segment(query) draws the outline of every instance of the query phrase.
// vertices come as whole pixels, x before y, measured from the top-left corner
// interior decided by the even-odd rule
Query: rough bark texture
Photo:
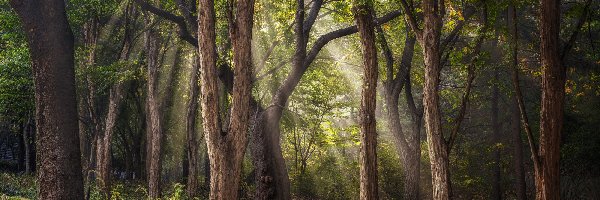
[[[425,79],[423,95],[423,99],[425,126],[427,135],[428,149],[430,157],[433,190],[432,197],[437,200],[446,200],[451,198],[451,193],[449,175],[449,170],[448,149],[442,132],[441,115],[439,105],[439,95],[438,86],[440,79],[440,40],[441,18],[438,12],[438,1],[432,0],[423,0],[424,20],[424,25],[422,38],[425,66]]]
[[[377,146],[377,137],[375,113],[376,105],[376,93],[378,73],[377,56],[377,51],[375,43],[375,39],[372,2],[355,3],[353,6],[355,19],[359,32],[362,50],[364,78],[363,79],[361,107],[360,109],[361,141],[359,158],[360,168],[360,199],[374,200],[378,198],[377,154],[376,150]]]
[[[146,47],[148,80],[147,81],[147,92],[146,107],[147,113],[146,117],[147,125],[146,130],[147,138],[146,142],[147,148],[147,157],[146,162],[148,162],[148,171],[147,173],[149,197],[153,199],[160,197],[161,189],[161,156],[162,134],[161,117],[160,105],[157,88],[158,84],[159,53],[160,49],[159,34],[154,29],[149,29],[146,34]]]
[[[203,123],[210,162],[211,173],[210,178],[210,199],[238,199],[238,194],[242,161],[246,144],[246,135],[248,131],[252,78],[251,44],[254,8],[254,0],[238,0],[235,5],[235,16],[230,12],[230,35],[233,45],[234,75],[229,126],[226,131],[221,128],[219,109],[219,91],[217,79],[215,31],[215,22],[214,1],[206,0],[200,0],[199,5],[198,23],[199,33],[198,39],[201,70],[201,98]],[[230,9],[233,9],[233,2],[230,3]]]
[[[519,103],[516,95],[513,94],[511,108],[511,126],[513,149],[513,163],[514,177],[515,181],[514,184],[517,200],[523,200],[527,199],[526,190],[525,174],[523,160],[523,146],[521,136],[521,129],[519,107]],[[517,19],[516,9],[514,5],[510,5],[508,11],[508,22],[510,49],[510,64],[513,69],[518,69],[518,50]]]
[[[541,10],[540,31],[540,49],[542,76],[542,93],[540,117],[539,158],[536,162],[540,164],[538,170],[535,170],[536,194],[536,199],[560,199],[560,173],[559,169],[560,151],[560,140],[563,124],[564,89],[566,77],[565,67],[561,64],[559,48],[560,16],[560,0],[542,0],[540,6]]]
[[[199,157],[198,146],[199,144],[197,140],[196,123],[197,123],[196,119],[198,110],[198,98],[199,86],[198,82],[199,64],[196,62],[194,62],[191,73],[190,84],[190,98],[187,105],[186,116],[187,153],[188,163],[187,191],[188,197],[192,198],[197,196],[198,182]]]
[[[37,136],[37,156],[39,160],[38,186],[39,184],[38,199],[83,199],[84,195],[80,151],[79,146],[78,117],[74,73],[74,47],[73,36],[67,18],[63,1],[57,0],[36,1],[32,0],[16,1],[10,1],[12,7],[16,10],[23,25],[27,38],[32,60],[32,65],[34,74]]]

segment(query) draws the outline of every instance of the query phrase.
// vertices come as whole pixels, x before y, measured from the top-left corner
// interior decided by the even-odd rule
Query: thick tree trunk
[[[563,124],[564,90],[566,75],[565,69],[561,62],[559,49],[560,15],[560,0],[541,0],[540,41],[540,46],[542,77],[542,93],[540,117],[539,158],[536,162],[540,164],[539,169],[535,171],[536,193],[536,199],[560,199],[560,172],[559,168],[560,152],[560,141]]]
[[[527,200],[526,189],[525,174],[523,160],[523,146],[521,136],[521,129],[519,107],[519,103],[516,95],[513,94],[511,108],[511,126],[513,149],[513,163],[514,177],[515,181],[514,184],[517,200]],[[510,5],[508,11],[508,23],[510,46],[510,64],[513,69],[518,69],[518,56],[517,16],[515,5]]]
[[[230,35],[233,46],[234,75],[231,105],[230,123],[224,132],[220,121],[219,92],[217,79],[216,54],[215,18],[214,1],[208,0],[200,0],[199,5],[198,23],[199,27],[198,39],[201,70],[201,95],[203,126],[205,132],[211,171],[210,180],[210,199],[238,199],[242,160],[245,150],[249,121],[252,78],[251,44],[254,8],[254,0],[237,0],[235,7],[235,16],[232,9],[229,14],[230,22]]]
[[[441,18],[438,12],[438,1],[432,0],[426,0],[422,3],[424,12],[424,27],[422,36],[425,65],[425,79],[423,95],[424,117],[430,158],[433,190],[433,199],[440,200],[446,200],[452,197],[449,176],[449,171],[448,148],[442,132],[441,115],[439,105],[439,94],[438,87],[440,79],[440,40]]]
[[[375,113],[376,105],[376,93],[378,72],[377,57],[377,52],[375,42],[375,37],[373,21],[373,15],[372,0],[365,2],[357,2],[353,5],[355,18],[361,40],[361,44],[363,56],[363,61],[364,77],[362,89],[362,96],[360,113],[361,135],[361,140],[359,160],[360,166],[360,199],[364,199],[373,200],[378,199],[378,185],[377,162],[377,137]],[[397,108],[395,113],[397,114]]]
[[[289,177],[288,176],[287,169],[283,155],[275,152],[281,152],[280,137],[280,124],[283,108],[276,106],[272,106],[263,111],[261,110],[256,122],[257,127],[253,131],[253,140],[252,153],[254,158],[253,163],[256,168],[255,174],[257,183],[256,196],[257,199],[289,199],[291,198]]]
[[[198,182],[199,157],[197,136],[196,127],[196,120],[198,109],[198,98],[199,86],[198,82],[199,64],[196,62],[194,62],[191,73],[190,84],[189,82],[190,92],[190,98],[187,105],[186,116],[187,154],[188,165],[187,186],[186,184],[188,197],[193,198],[197,196]]]
[[[37,137],[39,165],[38,181],[39,189],[38,199],[84,199],[83,182],[79,144],[78,117],[74,73],[74,48],[73,35],[69,26],[63,1],[59,0],[33,1],[28,0],[20,1],[11,1],[11,5],[17,12],[21,20],[28,39],[34,73]]]
[[[155,30],[149,29],[147,33],[146,37],[147,68],[148,72],[147,93],[146,107],[147,111],[146,119],[147,123],[147,131],[146,129],[147,139],[146,143],[147,147],[147,153],[148,170],[147,174],[149,193],[149,197],[153,199],[160,197],[161,189],[161,158],[162,132],[160,104],[159,100],[157,87],[158,85],[158,69],[160,64],[158,60],[160,48],[159,35]]]

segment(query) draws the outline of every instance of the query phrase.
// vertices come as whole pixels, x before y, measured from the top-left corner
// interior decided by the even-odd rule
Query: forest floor
[[[35,176],[20,173],[6,172],[0,172],[0,200],[12,200],[33,199],[37,199],[37,186]],[[138,181],[134,182],[128,181],[118,181],[113,184],[111,191],[111,199],[121,200],[122,199],[145,199],[147,196],[147,190],[144,186],[144,184]],[[188,199],[185,195],[185,186],[179,183],[175,183],[168,186],[165,186],[162,199],[176,200],[183,199]],[[101,196],[98,190],[92,189],[90,192],[90,199],[92,200],[107,199]]]

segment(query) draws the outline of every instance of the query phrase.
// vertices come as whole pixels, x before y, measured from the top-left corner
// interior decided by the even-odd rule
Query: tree
[[[219,88],[217,80],[218,76],[216,62],[215,9],[214,1],[208,0],[201,0],[198,5],[199,9],[198,20],[199,25],[198,34],[198,39],[201,70],[201,98],[203,125],[206,136],[206,140],[210,162],[210,199],[237,199],[239,186],[242,160],[247,142],[247,134],[249,126],[250,105],[252,80],[252,70],[251,45],[254,9],[254,0],[244,0],[232,1],[228,8],[229,24],[229,31],[233,47],[234,74],[229,123],[222,123],[219,111]],[[230,125],[223,130],[223,124]]]
[[[410,72],[412,68],[412,62],[416,40],[414,36],[407,33],[401,58],[400,65],[394,74],[394,61],[393,54],[387,42],[386,36],[380,26],[378,26],[379,38],[386,62],[386,78],[383,82],[385,94],[385,102],[388,120],[388,128],[395,138],[395,142],[402,161],[403,171],[405,175],[403,195],[405,199],[419,199],[421,147],[420,149],[420,133],[422,122],[422,109],[417,108],[415,104],[412,92],[410,77]],[[406,101],[409,109],[410,121],[411,126],[409,132],[404,131],[400,120],[399,107],[399,100],[403,87],[405,87]]]
[[[198,180],[199,160],[198,144],[197,138],[196,125],[197,121],[196,119],[198,111],[198,96],[199,90],[198,77],[198,73],[200,69],[198,62],[196,61],[193,65],[189,84],[190,88],[190,98],[187,105],[186,112],[186,124],[187,150],[188,166],[187,189],[187,193],[190,198],[197,197]],[[199,60],[196,57],[195,60]]]
[[[107,111],[104,123],[104,127],[102,135],[98,138],[97,147],[97,171],[98,171],[101,188],[106,198],[110,198],[111,178],[110,176],[111,172],[111,151],[113,136],[119,114],[120,114],[121,106],[124,96],[124,84],[121,80],[117,80],[111,87],[109,93],[109,99]],[[132,43],[132,31],[129,25],[129,16],[131,12],[133,12],[134,7],[130,4],[126,8],[125,15],[124,36],[123,43],[119,59],[121,61],[128,61]]]
[[[515,188],[517,199],[522,200],[527,199],[526,192],[525,172],[523,162],[523,146],[521,136],[521,125],[519,109],[519,100],[516,93],[512,95],[511,110],[511,126],[513,149],[514,154],[513,157],[513,162],[515,177]],[[517,18],[516,5],[510,5],[508,9],[508,18],[507,23],[509,31],[510,49],[509,56],[510,54],[510,67],[514,70],[513,75],[518,84],[518,45]]]
[[[449,162],[449,154],[458,133],[460,129],[462,120],[465,114],[473,81],[475,77],[474,63],[477,58],[481,44],[484,38],[485,26],[476,40],[476,44],[473,52],[473,58],[467,68],[468,74],[464,95],[462,96],[460,108],[458,115],[455,119],[455,123],[449,135],[449,139],[445,139],[443,131],[440,104],[439,89],[441,69],[446,61],[447,57],[442,58],[443,51],[458,34],[464,25],[464,21],[473,14],[473,10],[466,10],[462,22],[456,25],[455,27],[444,41],[440,39],[443,20],[446,13],[446,6],[443,0],[425,0],[421,3],[423,12],[423,29],[419,29],[412,5],[403,0],[401,2],[408,24],[415,34],[418,42],[422,45],[425,65],[425,72],[423,94],[423,101],[425,126],[431,166],[433,193],[433,199],[452,199],[452,194],[450,181]],[[486,11],[484,8],[483,20],[486,25]]]
[[[538,164],[535,170],[536,194],[536,199],[560,199],[560,172],[559,168],[560,152],[560,141],[563,124],[563,112],[565,94],[564,89],[566,78],[566,69],[562,64],[559,48],[560,16],[560,0],[542,0],[540,7],[540,51],[542,75],[542,93],[540,117],[540,131],[538,156],[534,157],[534,162]]]
[[[160,65],[159,61],[160,41],[160,34],[153,28],[151,28],[146,31],[146,42],[145,46],[146,54],[146,61],[148,77],[147,84],[146,109],[147,110],[146,119],[146,149],[147,175],[149,196],[152,200],[160,197],[161,190],[160,186],[161,178],[161,155],[163,131],[161,120],[159,99],[158,94],[158,69]],[[156,20],[150,16],[146,19],[150,25]]]
[[[363,56],[363,68],[364,74],[360,112],[361,136],[361,140],[359,160],[360,166],[360,199],[374,200],[378,199],[377,162],[377,135],[375,114],[376,106],[376,93],[378,72],[377,57],[377,51],[375,42],[375,38],[373,18],[373,1],[365,0],[355,0],[353,4],[353,11],[360,37]]]
[[[34,71],[37,139],[37,156],[40,162],[38,177],[39,192],[38,199],[83,199],[83,183],[79,143],[77,115],[77,105],[75,93],[74,64],[74,48],[73,35],[67,20],[64,2],[59,0],[47,0],[41,1],[28,0],[24,1],[10,1],[11,5],[15,10],[21,20],[27,36]]]

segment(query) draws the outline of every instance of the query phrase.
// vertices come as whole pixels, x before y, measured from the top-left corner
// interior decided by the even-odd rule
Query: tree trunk
[[[99,176],[100,189],[104,194],[106,198],[110,198],[110,194],[111,182],[110,178],[111,170],[111,144],[112,136],[114,132],[114,128],[116,124],[118,115],[119,115],[121,102],[123,98],[123,86],[121,83],[117,83],[111,88],[109,97],[108,112],[106,117],[105,124],[104,132],[101,138],[99,138],[97,146],[98,147],[97,158],[97,169]]]
[[[30,174],[34,172],[35,168],[35,160],[34,162],[35,154],[34,156],[35,151],[34,149],[35,143],[35,132],[34,127],[33,120],[30,116],[25,124],[23,131],[24,148],[25,152],[24,154],[25,166],[25,170],[24,170],[26,174]]]
[[[495,28],[495,33],[494,37],[491,42],[491,45],[493,49],[491,53],[491,63],[493,67],[492,78],[492,87],[490,103],[490,107],[492,135],[492,143],[494,163],[492,169],[492,184],[491,199],[499,200],[503,199],[502,196],[503,194],[501,186],[501,159],[500,144],[502,143],[501,138],[500,123],[498,120],[499,102],[500,95],[499,86],[500,82],[499,77],[499,70],[498,68],[502,59],[499,49],[498,42],[499,37],[498,29],[500,28],[497,22]]]
[[[409,66],[405,84],[405,95],[411,118],[412,124],[410,137],[407,137],[409,150],[405,156],[401,157],[404,161],[405,164],[403,165],[405,177],[405,192],[404,199],[420,199],[420,175],[421,153],[421,138],[420,138],[422,123],[422,108],[417,108],[413,98],[410,74],[411,64]],[[413,48],[414,46],[414,40],[413,42]]]
[[[560,173],[559,169],[560,151],[560,139],[563,125],[564,89],[566,77],[566,71],[560,60],[559,45],[560,19],[560,0],[541,0],[540,41],[540,51],[542,75],[542,93],[540,117],[539,158],[536,162],[540,164],[538,170],[535,170],[536,194],[536,199],[560,199]]]
[[[527,200],[526,189],[525,174],[523,160],[523,146],[521,138],[521,129],[519,107],[517,96],[513,94],[511,108],[511,127],[513,147],[513,163],[515,183],[514,184],[517,200]],[[512,69],[518,69],[518,52],[517,19],[517,13],[514,5],[510,5],[508,11],[508,23],[510,46],[510,61]]]
[[[74,73],[74,47],[73,36],[67,18],[63,1],[59,0],[33,1],[28,0],[20,1],[10,1],[12,7],[16,10],[21,20],[28,39],[34,73],[37,137],[39,164],[38,182],[39,188],[38,199],[84,199],[80,151],[79,146],[78,117]]]
[[[118,81],[110,88],[109,95],[108,111],[104,123],[104,128],[102,138],[99,138],[97,146],[97,169],[100,180],[100,188],[106,198],[110,198],[111,182],[110,176],[111,172],[111,149],[112,137],[121,108],[121,104],[123,100],[124,83]],[[124,61],[128,60],[131,47],[131,30],[128,25],[129,22],[128,17],[130,12],[129,7],[126,11],[125,23],[125,31],[123,43],[119,60]]]
[[[424,27],[422,36],[425,65],[425,79],[423,95],[424,116],[431,167],[433,192],[433,199],[440,200],[444,200],[451,199],[451,192],[449,176],[449,170],[448,149],[442,132],[441,115],[439,105],[439,94],[438,87],[440,79],[440,40],[441,18],[438,13],[438,2],[434,0],[426,0],[423,2],[424,18]]]
[[[502,200],[501,177],[501,168],[500,151],[499,144],[501,143],[500,138],[501,138],[500,131],[500,127],[498,119],[498,104],[499,94],[498,81],[498,70],[499,69],[495,68],[493,74],[491,105],[491,113],[492,135],[492,148],[494,149],[493,156],[494,160],[494,164],[492,168],[493,173],[492,178],[492,189],[491,198],[497,200]],[[493,53],[495,60],[500,60],[499,56],[495,56]],[[497,47],[497,44],[492,46]],[[496,44],[495,40],[493,43]]]
[[[254,6],[254,0],[237,0],[235,7],[235,16],[233,10],[229,10],[229,31],[233,46],[234,76],[230,115],[229,126],[224,131],[220,122],[219,91],[217,79],[216,55],[215,16],[214,1],[206,0],[200,0],[198,19],[199,28],[198,39],[201,70],[201,95],[203,126],[205,132],[211,171],[210,180],[210,199],[238,199],[238,195],[243,157],[247,141],[246,136],[248,131],[252,80],[252,69],[251,46]]]
[[[380,42],[386,59],[386,67],[387,79],[383,81],[384,85],[386,105],[388,118],[388,128],[396,140],[396,144],[401,161],[404,179],[404,199],[419,199],[420,167],[420,118],[416,107],[413,100],[411,87],[410,76],[411,65],[413,56],[416,39],[410,35],[406,37],[399,68],[394,77],[394,59],[382,29],[378,26],[377,29],[380,33],[381,37],[378,41]],[[400,119],[398,107],[398,102],[401,91],[404,86],[406,87],[406,98],[409,109],[408,109],[411,119],[410,131],[404,134]]]
[[[525,173],[523,161],[523,146],[521,138],[520,120],[519,111],[518,105],[514,96],[513,99],[511,109],[511,127],[513,147],[513,157],[514,183],[515,191],[517,200],[527,200],[526,190]]]
[[[375,37],[373,21],[373,15],[372,0],[365,2],[357,2],[353,5],[354,11],[353,11],[359,32],[363,56],[363,60],[364,78],[363,82],[361,106],[360,112],[361,136],[361,142],[359,159],[360,167],[360,199],[365,199],[372,200],[378,199],[378,190],[377,157],[376,149],[377,147],[377,137],[375,113],[376,105],[376,93],[378,72],[377,57],[377,52],[375,42]]]
[[[161,162],[162,128],[160,116],[161,114],[157,87],[158,85],[158,69],[160,64],[158,60],[160,48],[160,35],[155,30],[151,29],[146,34],[146,38],[147,68],[148,72],[147,93],[146,107],[147,111],[146,119],[147,123],[147,131],[146,129],[147,139],[146,143],[147,147],[147,153],[148,170],[147,175],[148,180],[149,196],[152,200],[160,197],[161,189]]]
[[[196,120],[198,109],[198,94],[199,86],[198,82],[199,64],[196,62],[194,62],[191,73],[190,84],[189,83],[190,91],[190,99],[188,100],[186,118],[187,148],[188,171],[187,182],[187,191],[188,197],[193,198],[197,196],[198,182],[199,157],[197,136],[196,127]]]
[[[283,110],[283,107],[272,106],[263,111],[261,110],[256,122],[257,126],[254,130],[252,151],[254,159],[253,162],[256,168],[256,179],[257,185],[256,194],[256,198],[261,200],[268,199],[289,199],[291,198],[289,177],[287,172],[287,168],[282,154],[274,152],[281,152],[280,137],[280,122]]]

